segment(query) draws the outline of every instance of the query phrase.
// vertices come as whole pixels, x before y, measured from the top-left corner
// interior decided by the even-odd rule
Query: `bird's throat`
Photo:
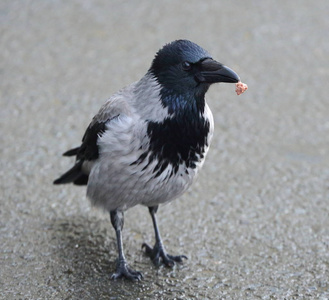
[[[200,114],[204,114],[205,102],[205,94],[201,93],[202,94],[183,93],[185,94],[176,93],[172,91],[168,90],[161,90],[161,100],[163,107],[167,107],[170,115],[182,114],[191,116],[191,118],[194,118]]]

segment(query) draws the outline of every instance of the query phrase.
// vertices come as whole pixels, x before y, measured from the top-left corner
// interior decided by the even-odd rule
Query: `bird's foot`
[[[118,262],[116,273],[112,274],[111,279],[115,280],[116,279],[123,277],[130,280],[135,280],[139,281],[143,279],[143,277],[142,273],[134,270],[130,268],[125,260],[121,261]]]
[[[145,251],[146,255],[150,257],[155,266],[160,266],[161,262],[162,263],[166,266],[172,268],[175,264],[177,262],[182,263],[183,259],[187,259],[186,255],[182,255],[174,256],[167,254],[162,245],[157,244],[152,248],[148,245],[145,243],[143,243],[142,248],[145,248]]]

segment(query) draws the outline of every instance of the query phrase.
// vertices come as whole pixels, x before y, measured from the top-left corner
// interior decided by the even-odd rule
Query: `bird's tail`
[[[53,184],[60,184],[73,183],[76,185],[85,185],[88,183],[89,175],[85,174],[82,170],[83,160],[77,160],[75,165],[65,173],[54,181]],[[63,156],[73,156],[77,155],[81,147],[77,147],[69,150],[64,153],[63,152]]]
[[[53,183],[56,184],[64,184],[73,182],[78,179],[82,174],[83,176],[81,168],[82,166],[82,161],[78,161],[74,166],[61,176],[54,181]]]

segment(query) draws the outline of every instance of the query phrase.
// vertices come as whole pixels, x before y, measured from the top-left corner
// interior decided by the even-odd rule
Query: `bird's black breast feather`
[[[208,143],[207,139],[210,126],[209,121],[202,117],[194,119],[182,117],[167,118],[161,122],[148,122],[147,131],[150,141],[149,151],[152,153],[149,158],[149,164],[156,158],[159,162],[154,170],[156,176],[159,176],[168,164],[172,164],[174,172],[177,173],[180,164],[185,164],[187,168],[195,168],[199,157],[203,158],[203,153]]]

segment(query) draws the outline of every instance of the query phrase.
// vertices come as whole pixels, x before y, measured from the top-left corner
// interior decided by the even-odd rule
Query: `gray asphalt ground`
[[[328,97],[329,59],[329,4],[328,0],[310,1],[126,1],[2,0],[0,4],[1,37],[1,81],[0,140],[1,146],[0,273],[0,299],[329,299],[329,102]],[[154,241],[151,220],[145,207],[137,207],[127,212],[124,233],[125,251],[131,264],[145,275],[143,282],[111,281],[110,276],[115,268],[116,248],[115,237],[107,213],[92,208],[85,196],[85,187],[53,186],[51,182],[74,162],[61,156],[62,152],[79,144],[86,127],[103,102],[120,88],[142,77],[146,72],[156,51],[164,44],[178,38],[187,38],[209,50],[213,57],[234,69],[249,86],[249,90],[239,97],[234,94],[234,85],[224,84],[213,86],[208,94],[208,101],[215,117],[215,136],[203,170],[193,188],[177,201],[159,209],[160,226],[168,251],[174,254],[185,254],[190,258],[184,264],[173,269],[155,268],[141,250],[141,243]]]

